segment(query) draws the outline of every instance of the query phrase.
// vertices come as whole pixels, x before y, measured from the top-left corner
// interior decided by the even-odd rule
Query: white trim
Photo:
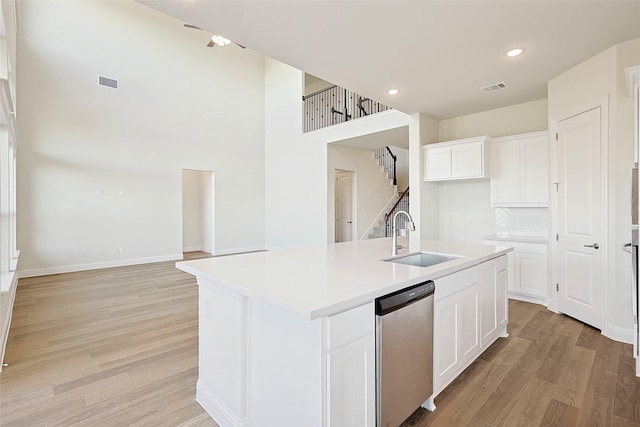
[[[229,255],[245,253],[252,252],[262,251],[266,250],[265,246],[264,245],[260,246],[246,247],[217,250],[211,253],[215,256]]]
[[[512,292],[508,292],[508,299],[510,299],[532,303],[541,305],[547,307],[548,305],[547,298],[521,294]]]
[[[49,267],[33,269],[21,270],[17,272],[19,278],[24,278],[41,276],[73,272],[83,271],[108,268],[152,263],[179,260],[183,260],[183,253],[158,256],[119,260],[93,263],[70,265]]]
[[[636,66],[625,68],[625,91],[627,96],[633,99],[634,97],[634,87],[636,84],[640,84],[640,65]]]
[[[203,246],[201,245],[195,245],[197,246],[193,246],[183,247],[182,251],[185,252],[204,251]]]
[[[633,340],[633,330],[628,328],[622,328],[618,326],[607,324],[605,328],[603,328],[602,334],[611,339],[617,341],[625,343],[632,344]]]
[[[196,400],[211,417],[220,427],[225,427],[230,426],[239,427],[248,426],[248,418],[241,419],[234,415],[233,411],[229,408],[208,389],[206,387],[200,380],[198,380],[196,390]]]

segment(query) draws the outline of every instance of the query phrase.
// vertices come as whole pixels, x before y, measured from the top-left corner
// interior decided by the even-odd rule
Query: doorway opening
[[[214,173],[210,171],[203,171],[182,169],[182,253],[200,251],[212,254],[214,249]]]
[[[335,218],[336,222],[335,231],[335,243],[354,241],[354,233],[356,228],[353,223],[354,221],[354,205],[355,201],[354,192],[354,172],[339,170],[335,170]]]

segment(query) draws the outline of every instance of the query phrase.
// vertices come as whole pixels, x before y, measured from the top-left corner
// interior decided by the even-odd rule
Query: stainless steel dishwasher
[[[377,427],[397,427],[428,399],[433,393],[433,310],[435,285],[431,280],[376,299],[376,381],[377,403]]]

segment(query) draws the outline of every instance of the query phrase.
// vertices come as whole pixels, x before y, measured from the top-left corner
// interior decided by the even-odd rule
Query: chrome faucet
[[[393,217],[392,224],[392,256],[397,255],[398,248],[397,241],[397,222],[396,222],[398,215],[402,214],[406,215],[409,220],[410,224],[410,230],[415,232],[415,225],[409,213],[401,210],[396,213]]]

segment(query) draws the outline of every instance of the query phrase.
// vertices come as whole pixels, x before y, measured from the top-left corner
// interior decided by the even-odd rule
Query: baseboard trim
[[[144,264],[159,262],[183,260],[183,253],[173,254],[150,257],[117,260],[93,263],[59,266],[34,269],[20,270],[17,273],[19,278],[23,278],[34,277],[74,272],[91,270],[126,266]]]
[[[203,251],[203,246],[199,245],[200,246],[195,246],[183,247],[183,252],[188,252]]]
[[[217,423],[221,426],[226,426],[243,427],[248,425],[248,421],[247,418],[240,418],[219,399],[215,396],[216,395],[198,380],[196,387],[196,400],[213,419]]]
[[[219,250],[215,250],[212,254],[215,256],[228,255],[245,253],[252,252],[262,251],[267,250],[263,244],[262,246],[245,247],[239,248],[235,248]]]
[[[617,326],[612,325],[608,324],[606,329],[602,331],[602,334],[613,340],[629,344],[633,344],[633,330],[628,328],[624,328]]]
[[[520,301],[538,304],[543,306],[548,307],[547,299],[545,298],[538,297],[526,295],[510,292],[508,292],[508,298]]]

